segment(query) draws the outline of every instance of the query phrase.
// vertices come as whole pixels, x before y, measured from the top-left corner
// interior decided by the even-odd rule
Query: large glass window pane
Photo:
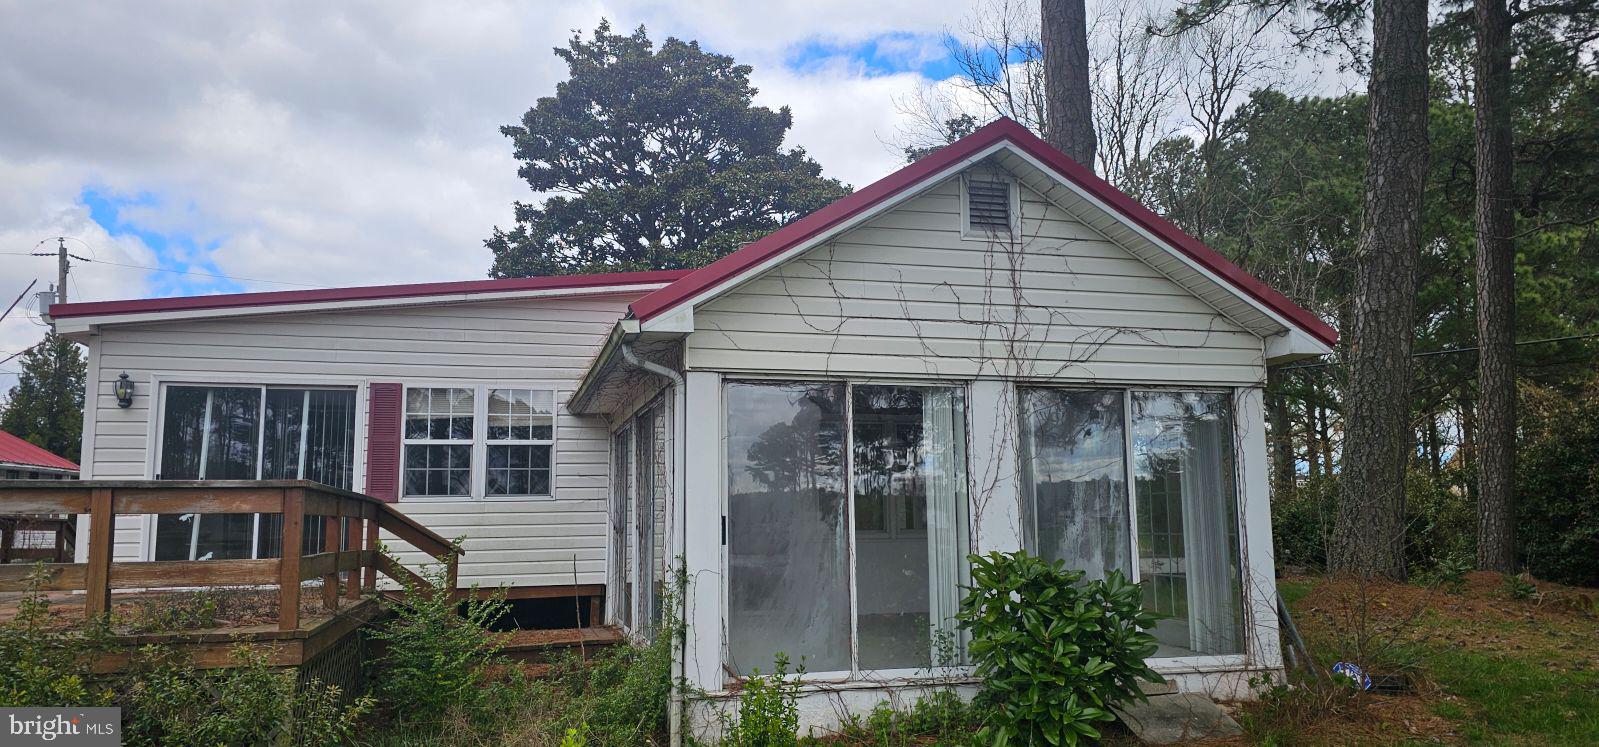
[[[1243,630],[1232,411],[1228,394],[1216,392],[1135,392],[1132,396],[1135,491],[1138,515],[1139,565],[1146,605],[1163,617],[1155,630],[1162,657],[1241,653]]]
[[[199,530],[195,538],[194,560],[231,559],[247,559],[251,557],[255,518],[255,514],[208,514],[200,517]]]
[[[209,392],[207,388],[174,386],[165,388],[163,400],[162,443],[159,479],[186,480],[200,479],[202,447],[206,432]],[[186,558],[187,538],[183,546]]]
[[[161,514],[156,517],[156,533],[153,559],[158,561],[173,560],[192,560],[191,549],[199,514]]]
[[[862,670],[918,668],[959,663],[955,622],[966,543],[964,529],[965,503],[964,408],[960,392],[954,389],[856,385],[852,389],[853,475],[856,527],[856,579],[858,663]]]
[[[632,474],[631,461],[632,451],[630,430],[624,429],[612,437],[612,508],[611,515],[614,551],[620,560],[618,568],[620,597],[617,601],[617,617],[624,626],[632,626],[633,572],[636,550],[632,547],[627,529],[630,514]]]
[[[775,654],[781,651],[813,672],[850,670],[850,613],[844,467],[844,386],[836,384],[729,383],[725,389],[729,516],[729,653],[731,666],[742,675],[756,668],[769,672]]]
[[[215,480],[245,480],[257,478],[261,397],[261,390],[256,388],[219,387],[211,389],[210,424],[208,429],[206,457],[202,479]]]
[[[1042,558],[1064,561],[1067,569],[1083,571],[1088,579],[1102,579],[1112,570],[1120,570],[1131,579],[1131,557],[1126,476],[1123,392],[1102,390],[1026,389],[1021,392],[1021,470],[1024,494],[1030,497],[1029,546]]]
[[[306,390],[274,389],[266,393],[265,433],[263,439],[262,476],[267,479],[299,479],[301,472],[301,440],[304,425]]]
[[[256,473],[261,397],[260,388],[171,386],[165,389],[160,479],[256,479]]]
[[[305,393],[304,444],[301,478],[345,489],[351,489],[353,482],[353,458],[355,435],[355,415],[356,395],[353,390],[311,390]]]
[[[354,389],[314,389],[223,386],[172,386],[164,389],[161,479],[307,479],[347,489],[352,485],[355,393]],[[157,517],[155,557],[159,560],[245,558],[278,556],[282,516],[275,514],[224,515],[165,515]],[[308,552],[321,545],[319,533]],[[308,539],[319,526],[306,529]]]
[[[261,389],[257,387],[170,386],[164,389],[160,480],[244,480],[256,478],[259,453]],[[156,520],[154,558],[160,560],[251,558],[254,518],[253,514],[207,515],[159,515]]]
[[[636,499],[635,533],[639,559],[638,590],[641,607],[641,628],[650,628],[656,620],[656,577],[659,564],[654,540],[655,536],[657,495],[659,490],[657,460],[663,456],[660,449],[664,442],[659,427],[658,408],[647,408],[636,416],[633,430],[635,435]]]

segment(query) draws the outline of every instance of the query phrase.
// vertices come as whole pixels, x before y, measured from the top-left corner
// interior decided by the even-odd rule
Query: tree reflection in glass
[[[725,388],[728,485],[729,639],[730,664],[742,675],[757,667],[769,671],[773,656],[780,651],[813,672],[850,670],[848,559],[843,466],[844,388],[842,384],[775,384],[729,383]]]

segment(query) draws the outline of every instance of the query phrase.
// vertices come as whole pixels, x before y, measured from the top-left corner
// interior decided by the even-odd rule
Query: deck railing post
[[[377,571],[377,558],[379,530],[377,516],[374,511],[371,516],[365,519],[365,536],[364,549],[373,552],[373,563],[364,569],[363,588],[370,593],[376,591]]]
[[[352,512],[343,509],[348,508],[348,503],[341,501],[341,514],[347,515],[343,520],[344,528],[344,547],[346,551],[359,553],[361,549],[361,520],[359,515],[348,515]],[[360,584],[362,569],[358,563],[357,567],[348,571],[345,580],[345,595],[347,599],[355,600],[360,598]]]
[[[331,611],[336,611],[338,606],[339,585],[337,560],[339,556],[340,526],[341,521],[337,507],[339,502],[335,502],[334,514],[330,516],[323,516],[323,529],[322,552],[333,553],[335,562],[332,572],[322,576],[322,593],[324,606]]]
[[[107,614],[110,609],[110,569],[114,544],[113,531],[114,524],[113,495],[111,488],[92,488],[89,505],[90,523],[89,548],[85,581],[85,609],[87,617],[94,618]]]
[[[303,488],[288,488],[283,491],[281,503],[283,515],[281,544],[282,550],[279,562],[279,630],[294,630],[298,628],[301,584],[300,573],[301,558],[303,551],[303,533],[305,517],[304,506],[305,492]]]

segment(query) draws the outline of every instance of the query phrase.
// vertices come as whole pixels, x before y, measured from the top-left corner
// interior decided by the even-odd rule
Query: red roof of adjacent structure
[[[49,308],[49,316],[56,318],[300,304],[393,299],[447,295],[592,288],[608,286],[662,284],[677,280],[689,273],[685,270],[655,271],[468,281],[228,294],[203,296],[58,304]]]
[[[1056,149],[1013,120],[1002,118],[866,187],[784,227],[659,290],[650,293],[631,305],[631,311],[640,321],[656,317],[759,264],[825,232],[880,203],[908,191],[933,176],[999,142],[1007,140],[1127,218],[1326,345],[1335,346],[1338,334],[1330,325],[1137,202]]]
[[[56,469],[77,471],[79,467],[76,463],[61,457],[5,431],[0,431],[0,464],[15,464]]]

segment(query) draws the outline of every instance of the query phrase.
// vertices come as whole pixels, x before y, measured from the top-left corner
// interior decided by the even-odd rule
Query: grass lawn
[[[1415,688],[1411,694],[1355,697],[1286,692],[1240,708],[1252,743],[1397,744],[1599,744],[1599,592],[1538,584],[1519,599],[1501,575],[1473,573],[1451,588],[1385,584],[1368,586],[1310,578],[1285,579],[1278,585],[1314,655],[1324,667],[1336,660],[1364,659],[1376,673],[1404,673]]]

